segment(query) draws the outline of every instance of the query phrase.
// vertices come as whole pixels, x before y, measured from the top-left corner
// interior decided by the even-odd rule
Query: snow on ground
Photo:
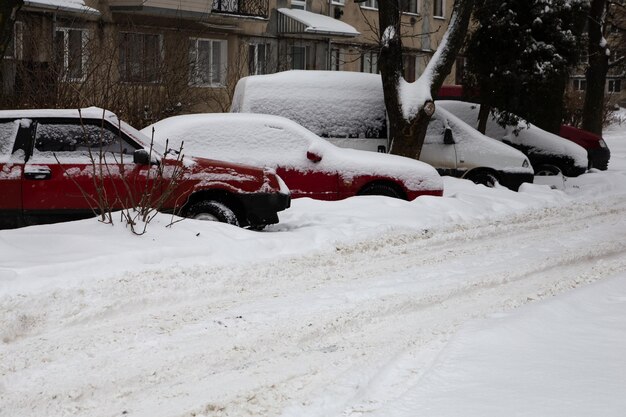
[[[626,127],[610,129],[605,136],[613,156],[608,170],[566,180],[564,192],[537,185],[524,185],[518,194],[503,188],[491,189],[447,177],[445,198],[421,197],[411,203],[379,197],[358,197],[338,202],[298,200],[281,217],[281,223],[259,233],[214,223],[185,220],[166,228],[172,218],[160,215],[142,238],[117,225],[113,227],[94,220],[0,231],[0,416],[342,416],[488,416],[492,415],[621,416],[624,408],[626,321]]]

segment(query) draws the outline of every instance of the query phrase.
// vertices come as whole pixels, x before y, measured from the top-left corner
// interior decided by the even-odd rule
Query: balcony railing
[[[215,13],[222,13],[248,16],[263,17],[268,17],[269,7],[269,0],[213,0],[213,6],[212,11]]]

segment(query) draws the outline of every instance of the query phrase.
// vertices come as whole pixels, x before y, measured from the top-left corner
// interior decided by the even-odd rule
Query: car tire
[[[396,198],[402,198],[399,192],[393,187],[389,185],[383,184],[370,184],[362,188],[357,194],[361,196],[366,195],[376,195],[389,197]]]
[[[483,185],[489,188],[492,188],[499,182],[497,178],[493,173],[486,171],[479,171],[468,176],[468,179],[472,181],[477,184]]]
[[[227,206],[221,202],[213,200],[202,200],[191,205],[186,211],[185,217],[193,219],[211,221],[216,221],[229,224],[236,226],[240,226],[236,214]]]
[[[539,167],[535,169],[535,175],[538,176],[553,176],[561,174],[562,172],[557,166],[548,164],[544,164],[539,166]]]

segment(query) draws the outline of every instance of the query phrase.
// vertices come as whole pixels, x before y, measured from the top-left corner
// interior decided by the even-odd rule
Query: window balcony
[[[268,17],[269,9],[269,0],[213,0],[213,5],[212,12],[217,13],[221,13],[237,15],[260,17]]]

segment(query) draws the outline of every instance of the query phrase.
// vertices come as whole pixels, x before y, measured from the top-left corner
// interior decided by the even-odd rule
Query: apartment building
[[[228,111],[235,83],[239,78],[251,74],[261,74],[290,69],[378,72],[378,21],[377,0],[219,0],[25,0],[17,20],[14,39],[3,60],[3,106],[58,107],[97,105],[117,111],[139,126],[170,114],[206,111]],[[453,0],[403,0],[402,32],[405,49],[405,76],[410,82],[419,76],[438,45],[448,25]]]

